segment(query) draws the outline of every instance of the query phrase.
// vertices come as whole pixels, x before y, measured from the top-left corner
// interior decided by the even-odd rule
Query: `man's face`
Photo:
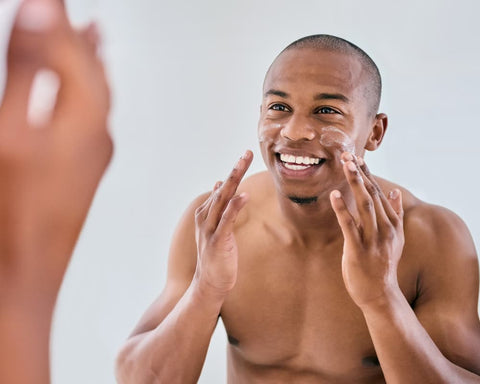
[[[287,197],[312,198],[327,194],[334,188],[341,189],[345,183],[340,160],[341,153],[345,151],[354,152],[358,155],[363,155],[365,144],[375,122],[375,117],[369,113],[369,101],[365,95],[365,81],[367,77],[360,62],[354,56],[326,51],[304,48],[288,50],[279,56],[270,69],[265,80],[258,133],[263,158],[273,177],[278,190]]]

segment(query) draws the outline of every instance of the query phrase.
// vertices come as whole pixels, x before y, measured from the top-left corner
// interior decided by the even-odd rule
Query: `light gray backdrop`
[[[474,0],[441,1],[437,0],[396,2],[381,0],[294,1],[228,1],[66,0],[71,16],[78,24],[96,17],[104,31],[104,53],[112,83],[114,104],[111,120],[116,146],[114,159],[98,193],[75,253],[59,299],[54,326],[52,349],[54,384],[114,384],[113,363],[116,352],[142,313],[164,286],[169,239],[181,214],[193,197],[211,188],[215,181],[223,178],[246,148],[254,149],[256,157],[250,173],[264,169],[256,143],[256,127],[264,73],[276,54],[291,41],[308,34],[329,33],[349,39],[367,51],[378,64],[384,78],[384,92],[381,110],[389,115],[390,123],[386,139],[378,152],[367,156],[367,161],[376,173],[406,186],[423,199],[449,207],[467,222],[478,245],[480,240],[478,161],[480,136],[478,120],[480,79],[480,3]],[[225,334],[221,322],[214,336],[200,383],[212,384],[225,382]]]

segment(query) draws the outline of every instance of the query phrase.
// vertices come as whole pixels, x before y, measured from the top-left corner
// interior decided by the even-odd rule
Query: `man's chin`
[[[304,197],[296,196],[288,196],[289,200],[290,200],[296,204],[301,205],[306,205],[313,204],[317,202],[318,198],[317,196]]]

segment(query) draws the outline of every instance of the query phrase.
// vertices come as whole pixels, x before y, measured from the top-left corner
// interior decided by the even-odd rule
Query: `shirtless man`
[[[98,38],[93,25],[78,33],[70,25],[61,0],[24,0],[21,4],[11,36],[8,53],[8,73],[5,92],[0,111],[0,384],[49,384],[49,336],[55,301],[76,242],[99,182],[111,158],[112,144],[107,128],[107,119],[109,108],[109,92],[102,65],[96,54]],[[56,104],[48,118],[34,125],[28,117],[29,99],[33,80],[40,69],[48,68],[58,75],[60,86]]]
[[[258,130],[262,154],[268,170],[240,182],[252,160],[251,151],[242,157],[224,183],[218,183],[212,192],[196,199],[186,211],[173,237],[166,288],[142,318],[118,356],[117,377],[120,383],[194,383],[199,377],[212,333],[220,316],[228,334],[228,383],[480,383],[480,326],[477,310],[479,282],[478,264],[473,242],[463,222],[449,210],[423,202],[401,187],[371,175],[363,159],[364,152],[376,150],[382,142],[387,126],[387,115],[377,112],[380,98],[381,82],[377,67],[363,51],[342,39],[318,34],[290,44],[276,59],[266,75]]]

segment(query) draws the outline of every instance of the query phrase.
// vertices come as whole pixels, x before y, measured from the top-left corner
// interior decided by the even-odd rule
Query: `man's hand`
[[[252,161],[253,153],[248,150],[239,160],[225,182],[218,182],[208,199],[197,209],[195,214],[196,236],[198,260],[194,279],[200,290],[204,292],[222,297],[228,293],[236,283],[238,258],[236,240],[233,232],[235,220],[247,201],[248,196],[244,193],[236,196],[236,190]]]
[[[25,0],[20,7],[11,37],[8,54],[8,73],[6,89],[0,112],[0,283],[6,284],[12,294],[11,300],[21,305],[22,298],[37,303],[45,299],[51,304],[56,296],[73,249],[99,182],[112,154],[112,143],[106,127],[106,122],[109,109],[109,92],[102,65],[96,54],[98,38],[93,25],[80,32],[74,31],[68,22],[62,0]],[[56,103],[47,121],[40,126],[33,126],[28,118],[29,98],[34,78],[40,69],[47,69],[58,75],[59,87]]]
[[[344,243],[342,263],[342,273],[347,290],[354,301],[360,307],[381,302],[389,297],[392,292],[398,292],[397,268],[402,252],[404,243],[403,220],[403,211],[401,195],[399,190],[394,190],[386,197],[369,171],[363,159],[356,159],[349,153],[344,153],[341,158],[344,162],[343,169],[353,195],[353,204],[357,209],[350,211],[347,207],[346,202],[339,191],[332,191],[330,197],[332,205],[344,236]]]

